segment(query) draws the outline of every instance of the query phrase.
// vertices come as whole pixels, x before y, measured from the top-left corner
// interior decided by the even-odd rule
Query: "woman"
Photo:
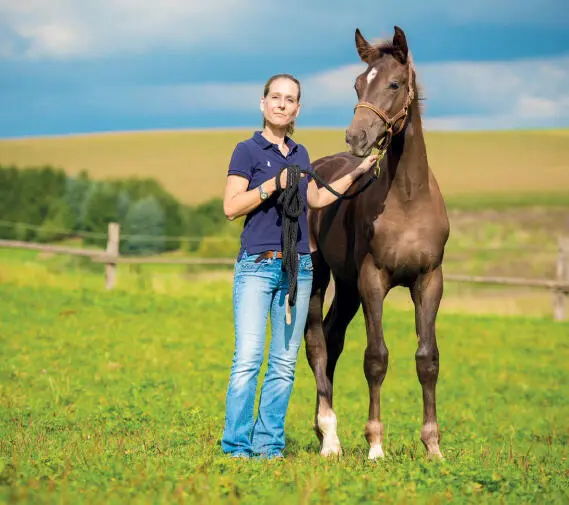
[[[282,168],[289,165],[298,165],[303,169],[310,169],[309,155],[304,146],[295,143],[290,137],[294,130],[294,124],[300,110],[300,82],[290,74],[279,74],[271,77],[266,83],[260,105],[264,117],[263,128],[246,141],[238,143],[230,161],[224,199],[224,213],[229,220],[247,215],[241,237],[241,248],[235,268],[233,299],[235,332],[235,351],[226,401],[226,415],[222,446],[224,452],[235,457],[247,457],[258,455],[270,458],[281,457],[285,446],[284,431],[285,417],[293,384],[296,361],[306,321],[312,282],[312,267],[308,236],[307,207],[298,219],[299,227],[297,246],[299,258],[296,302],[292,309],[291,324],[285,324],[285,297],[288,287],[287,273],[282,271],[282,234],[281,213],[275,193],[277,189],[276,177]],[[300,194],[310,208],[321,208],[335,201],[336,197],[325,188],[319,189],[311,177],[303,177],[300,184]],[[271,314],[271,339],[267,371],[263,382],[257,419],[254,422],[254,405],[259,371],[263,360],[267,317]],[[356,178],[371,168],[378,156],[370,155],[351,173],[334,182],[332,186],[337,192],[344,193]],[[286,186],[286,169],[281,176],[281,188]]]

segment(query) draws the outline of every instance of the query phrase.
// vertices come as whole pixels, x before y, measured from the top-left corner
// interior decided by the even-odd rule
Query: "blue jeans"
[[[305,327],[312,284],[312,262],[309,254],[299,255],[297,302],[292,308],[292,321],[290,325],[286,325],[285,296],[288,290],[288,276],[282,269],[282,259],[268,258],[256,263],[257,256],[244,253],[235,268],[233,299],[235,332],[235,350],[227,394],[225,426],[222,441],[223,452],[238,456],[263,455],[269,457],[280,455],[285,446],[284,428],[285,418],[294,380],[296,362]],[[259,371],[263,361],[267,318],[270,312],[271,338],[267,370],[262,386],[257,419],[254,421],[254,407]]]

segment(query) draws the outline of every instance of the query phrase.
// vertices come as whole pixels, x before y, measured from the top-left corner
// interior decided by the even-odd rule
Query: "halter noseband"
[[[382,138],[381,146],[378,138],[374,144],[380,152],[377,164],[379,168],[379,162],[384,155],[392,139],[393,135],[399,134],[403,129],[408,116],[409,107],[414,98],[413,80],[413,72],[411,64],[410,62],[408,65],[409,74],[408,83],[408,95],[405,103],[402,109],[390,119],[387,113],[368,102],[359,102],[354,108],[354,113],[359,108],[365,108],[371,110],[383,120],[385,125],[385,134]],[[401,120],[398,130],[394,132],[393,129],[396,123]]]

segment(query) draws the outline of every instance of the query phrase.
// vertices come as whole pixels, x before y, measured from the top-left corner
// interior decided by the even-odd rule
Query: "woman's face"
[[[265,120],[272,125],[281,128],[285,128],[297,118],[300,108],[300,104],[298,100],[299,89],[296,83],[286,78],[278,78],[271,83],[267,96],[261,99],[261,109],[263,112]]]

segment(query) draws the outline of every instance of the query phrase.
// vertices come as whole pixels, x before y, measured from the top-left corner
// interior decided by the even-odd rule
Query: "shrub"
[[[121,252],[127,254],[155,254],[165,251],[164,235],[165,225],[165,213],[155,197],[149,196],[137,202],[131,206],[126,217],[123,229],[125,235],[134,235],[121,241]]]

